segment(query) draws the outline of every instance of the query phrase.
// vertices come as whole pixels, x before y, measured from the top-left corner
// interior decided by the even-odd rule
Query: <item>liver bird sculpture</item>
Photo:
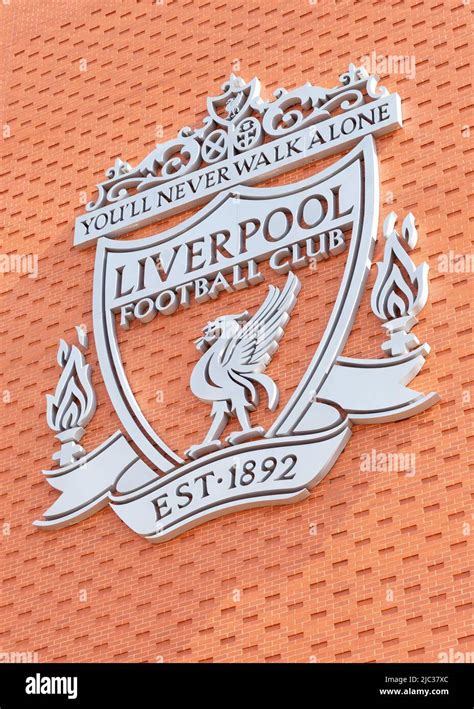
[[[203,330],[203,335],[195,343],[202,356],[196,364],[191,375],[190,386],[194,395],[201,400],[212,404],[212,422],[208,432],[202,443],[191,447],[186,453],[193,459],[223,447],[219,439],[225,428],[230,417],[237,417],[242,430],[231,434],[226,439],[228,443],[234,444],[246,441],[264,434],[264,429],[260,426],[252,428],[249,418],[249,411],[254,411],[259,403],[258,384],[265,390],[268,400],[268,408],[273,411],[277,407],[279,394],[277,386],[264,371],[274,355],[296,301],[300,286],[299,279],[291,272],[282,291],[271,284],[265,300],[252,317],[247,310],[238,314],[221,316],[207,324]]]

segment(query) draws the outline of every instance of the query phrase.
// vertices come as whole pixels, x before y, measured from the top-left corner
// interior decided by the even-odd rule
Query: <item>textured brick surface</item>
[[[5,273],[0,278],[1,461],[3,465],[0,513],[5,533],[1,538],[0,651],[38,651],[40,661],[246,661],[436,661],[441,650],[472,650],[472,562],[469,460],[473,353],[470,309],[473,298],[472,273],[439,273],[437,257],[450,251],[471,254],[468,189],[472,182],[472,140],[468,136],[472,75],[469,68],[470,5],[455,0],[395,2],[173,2],[13,0],[0,8],[4,84],[0,121],[11,133],[2,143],[1,184],[2,253],[39,254],[39,277]],[[72,220],[83,211],[81,192],[91,196],[105,169],[119,156],[135,164],[155,145],[158,125],[169,140],[182,125],[197,125],[203,117],[206,94],[215,95],[238,59],[243,77],[260,76],[268,97],[280,84],[292,89],[307,80],[332,87],[347,64],[374,50],[380,54],[415,55],[416,77],[382,76],[383,83],[402,96],[406,127],[377,141],[381,173],[381,218],[393,207],[403,217],[410,209],[418,218],[420,241],[413,258],[430,262],[430,298],[415,332],[434,349],[415,386],[422,391],[438,390],[441,404],[406,422],[355,428],[350,443],[326,479],[300,504],[239,512],[207,523],[161,546],[137,538],[108,508],[79,524],[57,532],[41,532],[30,525],[58,497],[39,473],[50,466],[55,440],[46,425],[44,395],[55,388],[59,371],[55,361],[58,338],[72,339],[76,323],[91,325],[91,289],[95,249],[72,249]],[[131,330],[123,340],[127,370],[142,407],[179,453],[206,430],[207,409],[193,398],[186,385],[197,354],[192,343],[204,322],[237,301],[226,295],[219,300]],[[301,272],[304,292],[270,370],[287,400],[321,334],[339,283],[344,256],[337,256],[314,272]],[[378,356],[382,334],[366,293],[345,355]],[[416,454],[416,474],[361,472],[360,455],[372,449]],[[83,440],[88,451],[119,427],[107,397],[91,346],[99,408]],[[266,285],[242,291],[239,307],[255,307],[263,299]],[[279,180],[292,181],[316,169],[314,163]],[[270,418],[261,410],[257,421],[268,424]],[[164,390],[164,403],[156,403],[156,391]]]

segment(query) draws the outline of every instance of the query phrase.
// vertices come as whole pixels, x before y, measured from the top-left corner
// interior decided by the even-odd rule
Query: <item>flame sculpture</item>
[[[96,408],[96,397],[91,378],[91,367],[86,363],[84,355],[76,345],[71,346],[61,339],[59,345],[57,357],[58,363],[63,370],[58,382],[54,395],[47,394],[47,421],[50,428],[57,432],[56,437],[61,443],[61,449],[52,456],[61,466],[70,464],[86,453],[83,448],[78,444],[85,432],[85,427],[94,415]],[[83,328],[76,327],[79,343],[84,351],[88,346],[88,338]]]
[[[410,251],[414,248],[418,239],[414,216],[410,212],[405,218],[402,225],[402,236],[394,228],[398,217],[394,212],[390,212],[384,221],[383,232],[386,239],[383,260],[377,264],[378,272],[372,293],[371,302],[373,312],[379,319],[386,321],[383,325],[390,339],[382,344],[382,349],[392,356],[405,354],[420,344],[418,338],[409,331],[418,323],[416,316],[425,305],[428,297],[428,263],[423,263],[416,267],[402,244],[402,240]]]

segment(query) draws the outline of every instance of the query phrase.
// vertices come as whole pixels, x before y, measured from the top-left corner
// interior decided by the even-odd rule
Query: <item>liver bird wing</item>
[[[223,362],[227,369],[243,375],[258,372],[263,372],[277,349],[292,310],[296,302],[296,298],[300,288],[300,280],[290,271],[285,285],[283,289],[270,285],[268,294],[261,306],[252,317],[233,338],[226,350]]]

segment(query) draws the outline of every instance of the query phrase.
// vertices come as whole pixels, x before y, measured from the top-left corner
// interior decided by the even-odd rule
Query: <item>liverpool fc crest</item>
[[[308,84],[294,90],[278,89],[270,102],[260,96],[260,83],[231,76],[220,96],[208,98],[208,114],[199,129],[183,128],[175,139],[157,146],[136,168],[119,159],[98,188],[98,197],[76,221],[74,242],[78,246],[96,245],[93,311],[94,338],[103,379],[121,427],[88,454],[79,443],[97,405],[86,356],[89,343],[84,330],[78,327],[78,345],[61,342],[57,361],[63,370],[54,394],[48,396],[48,422],[61,445],[54,457],[60,467],[44,473],[49,483],[62,493],[35,525],[49,529],[75,523],[107,505],[135,532],[152,541],[163,541],[218,515],[252,506],[293,502],[302,499],[330,470],[350,438],[353,424],[396,421],[419,413],[439,400],[436,392],[425,395],[406,386],[423,367],[429,349],[412,331],[428,296],[427,264],[414,264],[410,254],[418,239],[414,215],[405,215],[400,224],[394,211],[385,216],[381,230],[384,248],[371,297],[372,315],[382,321],[381,357],[355,359],[343,354],[366,284],[378,231],[378,166],[374,138],[402,126],[400,98],[381,87],[365,70],[351,65],[330,90]],[[207,429],[180,450],[166,437],[166,421],[153,421],[129,378],[127,336],[155,320],[169,324],[174,317],[189,318],[197,353],[186,380],[180,379],[183,395],[193,396],[193,406],[207,421]],[[280,385],[273,371],[301,297],[304,269],[315,269],[336,258],[345,264],[328,321],[314,351],[306,358],[304,374],[290,395],[280,400]],[[257,182],[339,151],[343,155],[309,177],[279,186],[256,187]],[[194,206],[194,214],[173,227],[143,238],[122,240],[116,237]],[[240,308],[242,291],[256,287],[261,295],[252,308]],[[211,320],[198,317],[201,303],[214,303]]]

